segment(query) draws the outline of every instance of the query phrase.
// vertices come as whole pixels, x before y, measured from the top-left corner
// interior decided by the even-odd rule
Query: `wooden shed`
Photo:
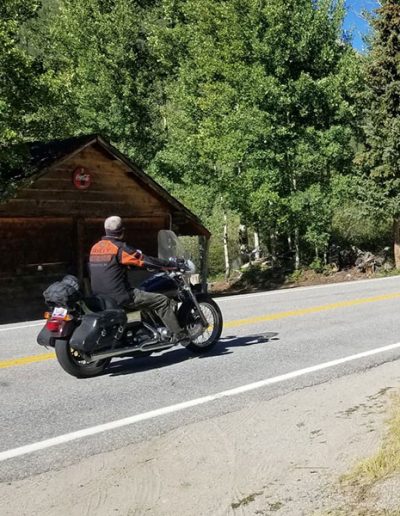
[[[157,255],[157,234],[160,229],[171,229],[180,235],[198,236],[200,241],[203,282],[205,286],[208,241],[210,234],[198,218],[135,164],[99,135],[91,135],[46,143],[33,143],[29,145],[29,176],[23,175],[18,179],[16,191],[0,203],[0,321],[8,318],[12,300],[32,304],[34,299],[40,299],[43,287],[54,277],[66,273],[74,273],[82,279],[86,276],[86,264],[90,248],[103,234],[103,223],[105,218],[111,215],[120,215],[124,220],[127,241],[147,254]]]

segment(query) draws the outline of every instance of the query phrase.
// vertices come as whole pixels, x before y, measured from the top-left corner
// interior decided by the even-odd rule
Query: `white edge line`
[[[245,294],[235,294],[227,296],[213,296],[211,291],[211,295],[217,303],[225,301],[239,300],[246,298],[258,297],[298,292],[334,287],[343,286],[347,286],[361,284],[361,285],[373,282],[393,280],[395,279],[400,280],[400,275],[394,276],[379,278],[356,280],[350,280],[342,282],[333,283],[299,287],[289,287],[261,292]]]
[[[4,332],[9,331],[16,330],[33,327],[37,327],[43,325],[45,321],[45,320],[41,321],[33,322],[29,324],[19,326],[15,326],[4,328],[0,328],[0,332]]]
[[[214,394],[195,399],[117,420],[69,433],[27,445],[0,452],[0,462],[13,458],[21,456],[86,437],[109,431],[184,410],[201,405],[223,398],[237,395],[296,378],[319,371],[330,368],[349,362],[372,356],[377,354],[400,348],[400,342],[345,357],[326,362],[277,376],[224,391]]]

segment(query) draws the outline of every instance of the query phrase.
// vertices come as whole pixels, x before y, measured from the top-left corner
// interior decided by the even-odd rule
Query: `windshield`
[[[184,257],[184,250],[182,245],[177,236],[173,231],[167,230],[160,230],[158,234],[158,257],[162,259],[167,259],[175,257]]]

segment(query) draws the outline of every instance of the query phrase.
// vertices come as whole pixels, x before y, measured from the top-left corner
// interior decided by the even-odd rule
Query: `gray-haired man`
[[[118,215],[106,218],[104,226],[106,235],[91,248],[89,263],[92,289],[94,295],[105,295],[115,300],[117,304],[127,310],[153,310],[161,319],[167,328],[174,334],[177,339],[183,338],[186,334],[179,324],[174,312],[170,299],[161,294],[147,292],[131,287],[128,279],[127,270],[129,266],[144,268],[172,269],[177,268],[168,261],[144,255],[141,251],[128,246],[124,240],[124,228],[122,220]]]

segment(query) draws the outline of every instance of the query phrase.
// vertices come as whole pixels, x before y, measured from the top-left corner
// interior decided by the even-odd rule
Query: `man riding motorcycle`
[[[90,252],[89,265],[92,291],[94,295],[102,295],[112,298],[117,304],[128,312],[138,310],[152,310],[157,314],[172,334],[172,341],[183,341],[187,335],[180,325],[174,313],[170,299],[162,294],[148,292],[132,287],[129,283],[127,272],[129,265],[141,268],[176,269],[178,263],[164,260],[144,255],[141,251],[128,246],[124,240],[124,228],[122,220],[119,216],[111,216],[106,219],[104,225],[106,235],[97,243],[93,246]]]

